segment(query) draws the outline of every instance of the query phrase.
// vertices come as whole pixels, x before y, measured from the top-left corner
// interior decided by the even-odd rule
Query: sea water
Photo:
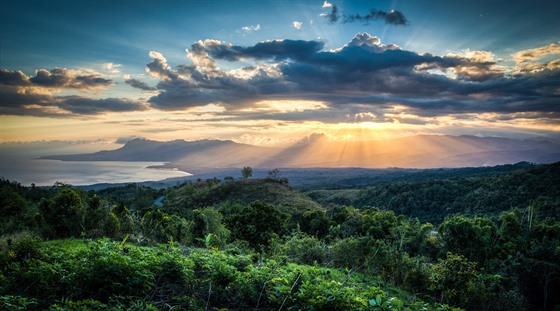
[[[100,183],[128,183],[148,181],[158,181],[169,178],[189,176],[191,174],[176,170],[149,168],[164,164],[160,162],[105,161],[66,161],[37,159],[45,155],[88,153],[103,150],[111,150],[121,146],[116,144],[63,141],[40,141],[27,143],[0,143],[0,178],[18,182],[25,186],[33,184],[40,186],[51,186],[56,182],[60,182],[73,185],[90,185]]]
[[[4,158],[0,163],[0,177],[21,183],[22,185],[27,186],[34,184],[38,186],[51,186],[56,182],[60,182],[73,185],[90,185],[100,183],[129,183],[147,181],[158,181],[168,178],[189,176],[190,174],[179,170],[161,169],[150,168],[164,164],[160,162],[134,162],[112,161],[67,161],[36,159],[24,159]]]

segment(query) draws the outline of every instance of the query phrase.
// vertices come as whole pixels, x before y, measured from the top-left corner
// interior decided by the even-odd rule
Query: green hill
[[[484,175],[435,178],[423,180],[402,181],[375,185],[361,189],[323,190],[315,190],[306,192],[311,198],[324,205],[350,205],[360,208],[371,206],[394,211],[398,214],[404,214],[424,222],[441,223],[447,215],[460,214],[471,216],[483,216],[496,218],[501,212],[514,208],[525,209],[532,205],[541,216],[558,218],[560,214],[560,162],[552,164],[547,164],[506,172]]]
[[[284,182],[271,179],[244,179],[226,182],[221,182],[215,178],[210,180],[200,181],[193,183],[189,183],[170,189],[169,193],[165,196],[164,207],[174,210],[190,210],[220,205],[225,203],[247,205],[255,201],[262,201],[272,205],[286,212],[303,212],[313,210],[324,210],[319,204],[305,195],[294,190]]]

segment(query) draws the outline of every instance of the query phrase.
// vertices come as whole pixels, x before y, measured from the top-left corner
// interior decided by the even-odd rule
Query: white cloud
[[[295,29],[300,30],[302,26],[302,22],[297,21],[293,21],[292,25]]]
[[[248,32],[259,31],[261,28],[260,24],[256,24],[258,25],[245,26],[241,28],[243,31]]]
[[[322,4],[322,8],[329,8],[333,6],[332,3],[327,2],[329,1],[324,1],[323,6]]]
[[[107,62],[109,63],[104,63],[102,64],[102,68],[110,72],[111,73],[116,74],[120,72],[119,66],[120,67],[123,65],[119,64],[115,64],[111,62]]]
[[[525,50],[520,51],[516,53],[512,54],[513,58],[516,63],[519,63],[531,61],[537,61],[547,56],[551,55],[560,54],[560,45],[553,43],[546,46]]]
[[[516,63],[514,70],[515,73],[536,73],[546,69],[551,70],[555,70],[559,68],[560,60],[557,56],[560,56],[560,44],[553,43],[546,46],[520,51],[512,54],[513,59]]]

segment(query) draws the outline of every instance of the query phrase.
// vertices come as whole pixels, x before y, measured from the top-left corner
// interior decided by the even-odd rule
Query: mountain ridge
[[[313,134],[285,148],[259,146],[234,142],[230,140],[198,140],[194,141],[176,140],[164,142],[145,139],[135,139],[114,150],[107,150],[86,154],[52,155],[40,158],[67,161],[143,161],[168,162],[163,167],[180,169],[186,171],[193,168],[220,168],[248,166],[262,168],[287,167],[350,167],[381,168],[388,167],[421,168],[479,166],[489,166],[515,163],[524,161],[535,163],[552,163],[560,160],[560,144],[546,140],[520,140],[508,138],[492,137],[437,135],[420,135],[365,142],[332,140],[323,134]]]

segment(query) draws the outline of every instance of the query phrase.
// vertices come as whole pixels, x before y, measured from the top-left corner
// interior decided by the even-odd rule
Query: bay
[[[135,162],[113,161],[66,161],[39,159],[17,158],[3,158],[0,162],[0,177],[18,182],[25,186],[29,186],[33,183],[38,186],[51,186],[56,182],[60,182],[77,186],[80,185],[90,185],[100,183],[130,183],[148,181],[157,181],[169,178],[190,176],[191,174],[182,171],[169,169],[157,169],[149,167],[162,165],[162,162]]]

